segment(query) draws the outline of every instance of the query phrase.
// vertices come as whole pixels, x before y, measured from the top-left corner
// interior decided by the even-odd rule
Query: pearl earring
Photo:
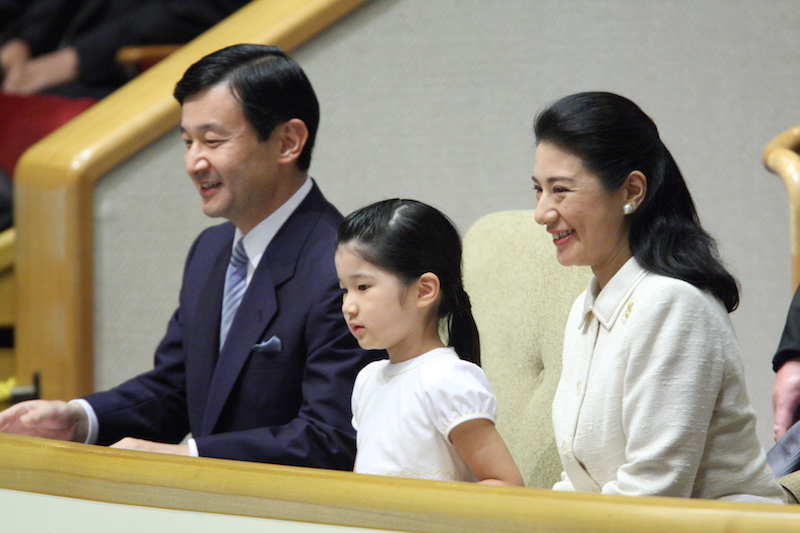
[[[629,215],[633,213],[635,209],[633,204],[630,202],[628,202],[623,205],[623,211],[625,215]]]

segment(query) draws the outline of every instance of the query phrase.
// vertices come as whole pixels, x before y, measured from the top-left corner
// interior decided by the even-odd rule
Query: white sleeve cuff
[[[199,457],[199,452],[196,443],[195,439],[191,438],[187,440],[187,444],[189,448],[189,452],[191,457]]]
[[[95,412],[89,403],[83,399],[70,400],[70,404],[74,403],[79,405],[83,408],[87,415],[88,421],[88,425],[87,436],[85,444],[95,444],[97,441],[99,430],[99,422]]]

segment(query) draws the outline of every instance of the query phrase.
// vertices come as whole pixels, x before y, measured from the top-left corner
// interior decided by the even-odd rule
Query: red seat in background
[[[55,95],[39,94],[23,96],[11,95],[0,92],[0,167],[9,177],[13,176],[14,168],[20,156],[31,146],[96,103],[96,99],[82,98],[73,99]]]

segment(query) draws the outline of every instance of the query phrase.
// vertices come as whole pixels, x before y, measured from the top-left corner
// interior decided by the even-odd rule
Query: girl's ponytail
[[[452,296],[452,308],[450,316],[446,319],[448,323],[449,343],[463,360],[469,361],[480,366],[480,347],[479,332],[472,313],[470,299],[463,286],[455,290]]]

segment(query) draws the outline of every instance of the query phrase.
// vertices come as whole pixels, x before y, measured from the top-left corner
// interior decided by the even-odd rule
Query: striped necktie
[[[232,322],[246,289],[247,269],[248,258],[244,247],[243,238],[240,238],[234,249],[227,269],[223,299],[220,335],[220,351],[224,344]]]

